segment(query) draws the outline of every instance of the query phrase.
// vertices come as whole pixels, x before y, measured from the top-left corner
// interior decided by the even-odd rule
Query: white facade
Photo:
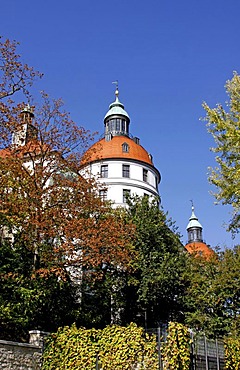
[[[117,159],[105,159],[91,164],[85,168],[86,171],[96,178],[100,186],[99,194],[102,198],[113,201],[115,206],[123,206],[125,203],[125,195],[126,191],[130,192],[130,195],[147,196],[159,197],[158,188],[159,176],[155,169],[146,164],[136,161]]]

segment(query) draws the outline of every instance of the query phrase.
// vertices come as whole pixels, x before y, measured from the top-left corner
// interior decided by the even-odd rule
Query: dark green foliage
[[[134,197],[129,200],[129,207],[127,211],[127,217],[136,225],[136,234],[133,242],[138,256],[134,262],[134,272],[127,276],[126,301],[127,306],[126,310],[128,317],[127,319],[149,327],[157,326],[159,322],[171,319],[181,319],[181,299],[184,289],[184,284],[182,277],[185,266],[185,253],[178,234],[174,228],[174,226],[167,218],[163,211],[159,209],[157,200],[150,203],[147,197],[140,198]]]
[[[0,253],[1,257],[0,264],[0,338],[7,340],[28,340],[28,330],[38,329],[46,331],[51,331],[55,330],[61,325],[73,322],[74,306],[74,290],[67,278],[63,280],[52,274],[42,276],[39,274],[35,276],[32,268],[33,258],[32,253],[27,250],[24,245],[17,246],[16,248],[9,243],[0,244]]]
[[[84,277],[81,286],[81,303],[79,307],[79,313],[76,318],[76,322],[78,326],[83,326],[87,328],[103,328],[111,322],[111,284],[108,276],[103,276],[101,279],[93,281],[87,281]]]
[[[189,256],[189,262],[187,272],[189,283],[185,298],[185,307],[186,323],[197,331],[204,331],[210,337],[217,337],[227,335],[240,335],[240,319],[239,315],[240,299],[240,247],[236,246],[233,250],[227,249],[223,252],[218,253],[210,259],[193,256]]]

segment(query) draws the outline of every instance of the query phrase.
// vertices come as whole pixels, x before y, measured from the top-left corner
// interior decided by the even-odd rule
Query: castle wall
[[[9,341],[0,340],[0,370],[39,370],[41,369],[43,346],[43,338],[48,333],[44,333],[37,330],[30,332],[30,343],[21,343]]]

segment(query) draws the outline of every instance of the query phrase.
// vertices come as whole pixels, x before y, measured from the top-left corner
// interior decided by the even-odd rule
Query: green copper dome
[[[127,112],[125,111],[124,106],[119,100],[118,96],[119,94],[118,89],[116,89],[115,94],[116,98],[114,102],[110,104],[109,109],[104,118],[104,121],[109,117],[113,115],[119,115],[124,116],[128,118],[129,121],[130,119],[130,118]]]
[[[187,226],[187,230],[189,230],[191,228],[197,228],[202,229],[202,226],[198,220],[198,219],[195,214],[194,212],[194,208],[192,205],[192,214],[189,220],[189,222]]]

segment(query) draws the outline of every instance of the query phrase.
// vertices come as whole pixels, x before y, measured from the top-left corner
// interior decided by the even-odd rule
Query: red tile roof
[[[194,252],[196,255],[200,255],[204,257],[209,258],[215,254],[215,253],[206,243],[202,242],[192,242],[194,243],[189,243],[185,245],[185,247],[189,253],[193,254]]]
[[[0,152],[0,158],[4,158],[9,157],[15,155],[19,157],[22,157],[28,154],[29,153],[31,153],[35,155],[39,155],[42,152],[51,151],[49,147],[45,144],[43,144],[41,145],[38,141],[34,140],[30,141],[26,144],[27,145],[16,147],[15,149],[14,147],[10,148],[1,149]]]
[[[82,161],[82,165],[103,159],[118,158],[125,159],[131,159],[141,161],[151,165],[153,164],[151,157],[148,153],[142,146],[138,144],[132,139],[128,137],[122,136],[114,136],[110,141],[106,141],[105,138],[100,140],[89,148],[85,154]],[[124,152],[122,146],[124,143],[128,144],[129,148],[128,152]]]

